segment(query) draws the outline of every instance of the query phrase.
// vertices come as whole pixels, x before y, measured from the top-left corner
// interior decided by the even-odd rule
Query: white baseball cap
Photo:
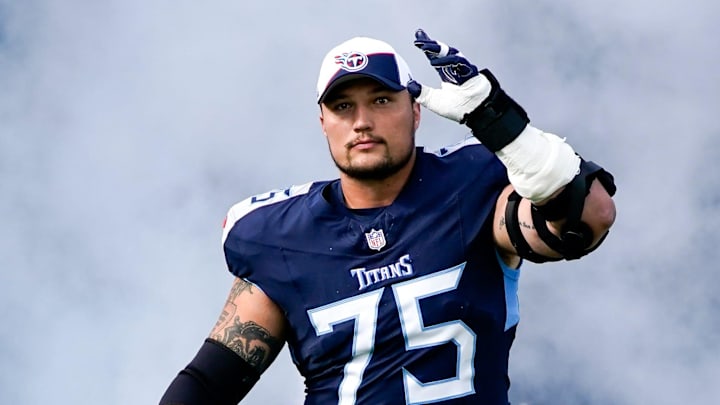
[[[328,92],[338,85],[349,80],[360,77],[368,77],[376,80],[385,86],[396,91],[405,90],[405,84],[412,79],[412,75],[406,62],[390,45],[382,41],[365,37],[355,37],[340,44],[328,52],[322,62],[317,84],[317,103],[321,103]]]

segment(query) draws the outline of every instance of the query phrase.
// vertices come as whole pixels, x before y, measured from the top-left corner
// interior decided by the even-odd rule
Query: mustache
[[[362,134],[349,142],[345,144],[346,148],[351,148],[361,143],[370,142],[385,143],[384,139],[381,138],[372,134]]]

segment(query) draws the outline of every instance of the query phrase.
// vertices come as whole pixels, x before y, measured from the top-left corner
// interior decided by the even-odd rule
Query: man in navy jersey
[[[317,87],[320,123],[339,173],[338,180],[315,182],[254,196],[230,208],[222,237],[227,266],[236,277],[223,312],[195,358],[175,377],[160,404],[236,404],[242,399],[287,342],[296,366],[305,379],[307,404],[508,404],[508,358],[519,317],[516,291],[522,259],[538,262],[580,258],[598,247],[615,218],[613,177],[598,165],[581,158],[562,138],[531,126],[525,110],[506,94],[489,70],[480,71],[456,49],[433,39],[418,29],[415,41],[443,80],[438,90],[415,82],[405,61],[387,43],[369,38],[353,38],[332,49],[322,61]],[[474,136],[434,153],[415,146],[415,133],[420,123],[421,107],[469,127]]]

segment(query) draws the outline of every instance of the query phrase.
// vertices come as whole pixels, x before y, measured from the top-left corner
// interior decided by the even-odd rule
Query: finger
[[[416,40],[421,41],[432,41],[430,37],[425,33],[423,29],[417,29],[415,33],[415,36]]]
[[[453,48],[442,42],[431,39],[422,29],[418,29],[415,34],[416,38],[414,45],[425,52],[426,56],[431,60],[435,57],[443,57],[449,54],[454,54],[459,53],[457,49]]]
[[[440,44],[435,41],[415,41],[414,44],[416,47],[425,52],[428,57],[431,57],[439,55],[441,48]]]
[[[411,95],[414,98],[418,98],[420,95],[422,91],[422,85],[414,80],[411,80],[407,83],[406,87],[408,91]]]
[[[448,65],[456,65],[460,64],[471,65],[471,63],[464,57],[457,54],[452,55],[447,56],[434,58],[430,61],[432,66],[437,67]]]
[[[441,48],[439,53],[438,54],[439,57],[443,57],[447,56],[450,52],[452,49],[457,54],[457,50],[448,46],[448,45],[442,42],[438,41],[437,42]]]
[[[427,108],[429,108],[432,110],[433,105],[429,105],[430,100],[433,98],[433,93],[438,90],[427,86],[423,86],[418,83],[417,84],[420,88],[420,93],[416,96],[414,96],[415,100],[420,104]]]
[[[415,41],[414,45],[425,52],[429,57],[443,57],[449,55],[459,54],[459,51],[455,48],[451,47],[446,44],[442,42],[433,40],[428,42],[424,41]]]
[[[415,32],[415,46],[416,46],[424,51],[426,50],[431,51],[441,56],[451,55],[459,52],[458,50],[452,47],[441,41],[434,40],[421,28]]]

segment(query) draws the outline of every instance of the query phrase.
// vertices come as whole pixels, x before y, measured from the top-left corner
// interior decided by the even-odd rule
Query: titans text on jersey
[[[360,268],[355,268],[350,270],[351,275],[357,278],[359,285],[358,290],[361,290],[378,282],[394,278],[409,276],[413,274],[412,262],[409,254],[404,254],[400,259],[393,263],[372,269]]]
[[[261,288],[283,310],[290,325],[287,340],[293,360],[306,382],[306,404],[507,404],[508,358],[518,320],[517,285],[519,270],[507,268],[498,257],[492,237],[492,219],[496,198],[508,182],[504,166],[473,138],[437,154],[418,149],[417,162],[404,189],[390,207],[352,210],[344,206],[338,181],[315,182],[250,198],[231,207],[223,234],[223,246],[229,271]]]

